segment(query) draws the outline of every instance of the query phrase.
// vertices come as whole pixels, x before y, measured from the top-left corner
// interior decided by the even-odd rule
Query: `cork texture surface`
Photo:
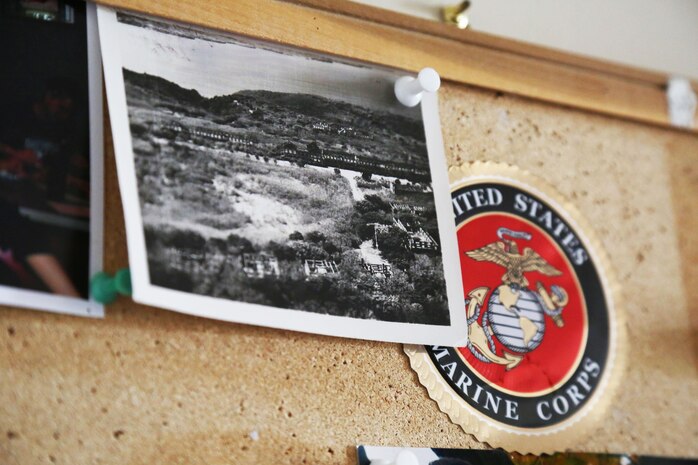
[[[0,307],[0,464],[123,464],[354,464],[356,444],[488,448],[448,420],[418,382],[400,345],[339,339],[206,320],[139,305],[124,299],[108,307],[104,321]],[[445,85],[440,92],[440,112],[449,164],[486,160],[511,163],[534,173],[552,185],[584,214],[601,240],[621,283],[627,323],[627,371],[614,403],[595,432],[573,445],[573,450],[597,452],[607,451],[698,457],[698,269],[698,137],[461,86]],[[111,140],[106,136],[105,271],[127,266],[125,236]]]

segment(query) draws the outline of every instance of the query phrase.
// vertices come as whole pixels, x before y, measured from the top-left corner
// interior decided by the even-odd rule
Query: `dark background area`
[[[22,2],[1,0],[0,5],[0,76],[0,142],[17,148],[17,141],[22,138],[20,124],[32,110],[32,105],[42,98],[47,82],[53,79],[69,80],[76,92],[75,110],[86,144],[83,151],[89,156],[88,128],[88,89],[86,3],[79,1],[44,2],[49,6],[46,11],[25,8]],[[42,248],[56,257],[63,267],[80,293],[86,297],[89,277],[89,233],[82,230],[43,223],[34,223],[42,232]],[[3,182],[0,186],[0,204],[22,206],[51,211],[44,205],[46,199],[40,197],[39,191],[26,186],[15,186],[18,182]],[[2,241],[2,228],[11,226],[3,223],[0,227],[0,246],[8,247]],[[36,290],[45,290],[39,280]],[[4,281],[0,284],[13,285],[18,283]]]
[[[2,0],[0,5],[0,61],[3,70],[0,76],[0,127],[5,128],[12,125],[20,112],[24,111],[41,95],[47,79],[54,77],[68,78],[73,80],[82,99],[78,106],[86,111],[81,116],[86,117],[88,93],[86,29],[86,6],[84,2],[58,2],[74,7],[74,22],[46,21],[20,16],[23,12],[15,5],[20,2]]]

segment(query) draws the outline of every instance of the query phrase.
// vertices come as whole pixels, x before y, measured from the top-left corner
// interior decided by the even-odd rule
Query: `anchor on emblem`
[[[485,363],[493,363],[504,365],[507,371],[515,368],[523,360],[523,355],[537,348],[543,340],[545,332],[545,315],[550,316],[558,327],[564,327],[562,313],[569,300],[567,292],[560,286],[552,285],[549,292],[541,282],[536,282],[536,293],[529,288],[529,283],[524,273],[536,271],[548,276],[559,276],[563,274],[532,249],[527,246],[520,254],[518,246],[511,238],[530,240],[532,236],[528,233],[500,227],[497,231],[498,240],[480,248],[465,252],[467,256],[477,261],[491,262],[504,267],[506,271],[499,286],[491,293],[481,323],[479,321],[489,288],[479,287],[472,289],[465,300],[468,326],[468,349],[479,360]],[[502,351],[502,356],[497,354],[494,337],[509,351]]]

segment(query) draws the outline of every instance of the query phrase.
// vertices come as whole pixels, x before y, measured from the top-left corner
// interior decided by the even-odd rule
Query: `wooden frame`
[[[453,27],[346,1],[326,0],[223,0],[214,2],[151,0],[97,0],[102,4],[136,11],[263,39],[413,71],[428,65],[438,70],[444,80],[480,87],[659,126],[670,127],[666,106],[665,85],[667,76],[509,40],[471,31],[461,31]],[[695,126],[691,131],[698,132]]]

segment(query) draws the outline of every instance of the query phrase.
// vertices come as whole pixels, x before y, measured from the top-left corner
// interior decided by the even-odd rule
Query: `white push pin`
[[[395,82],[394,89],[395,95],[399,102],[408,107],[413,107],[419,104],[422,99],[423,92],[436,92],[440,86],[440,75],[432,68],[424,68],[419,73],[417,78],[410,76],[404,76],[400,78]]]
[[[392,461],[384,458],[370,460],[370,465],[419,465],[419,461],[417,457],[414,453],[409,450],[403,449],[398,454]]]
[[[395,465],[419,465],[419,461],[416,455],[412,452],[408,450],[402,450],[397,456],[395,461]],[[436,89],[438,89],[439,83],[439,77],[433,69],[429,68],[424,69],[433,71],[437,79]],[[421,75],[424,70],[419,74]]]
[[[694,127],[695,121],[696,108],[698,104],[698,99],[693,89],[689,80],[681,77],[673,77],[669,79],[666,91],[670,122],[675,126],[689,128]]]

